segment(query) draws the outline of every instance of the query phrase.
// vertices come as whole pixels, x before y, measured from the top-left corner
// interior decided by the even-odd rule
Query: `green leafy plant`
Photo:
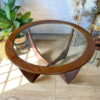
[[[0,8],[0,27],[2,30],[3,37],[4,39],[8,37],[9,37],[10,34],[15,30],[21,26],[28,23],[32,22],[32,20],[34,19],[30,18],[31,14],[30,12],[25,12],[27,13],[23,14],[20,12],[19,11],[19,10],[21,6],[16,6],[15,3],[17,1],[13,0],[8,0],[8,2],[7,3],[3,2],[4,4],[4,8]],[[20,35],[19,33],[17,37],[21,37],[19,36],[23,34],[21,33]]]

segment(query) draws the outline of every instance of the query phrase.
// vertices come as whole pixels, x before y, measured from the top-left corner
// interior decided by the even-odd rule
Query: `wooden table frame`
[[[47,74],[51,75],[54,74],[58,74],[68,83],[70,83],[74,78],[77,74],[82,66],[89,61],[93,54],[95,49],[94,42],[92,37],[86,30],[79,26],[75,24],[69,22],[56,20],[43,20],[41,21],[36,21],[25,25],[19,28],[12,33],[8,39],[6,43],[5,49],[6,51],[6,53],[9,59],[15,64],[19,67],[23,74],[30,82],[34,82],[38,77],[41,74]],[[83,54],[79,58],[72,62],[67,64],[55,67],[46,67],[42,66],[34,65],[25,61],[18,57],[14,50],[14,48],[13,48],[15,36],[21,31],[25,29],[31,27],[29,26],[34,26],[42,24],[49,24],[47,23],[56,24],[62,24],[71,26],[79,31],[83,34],[86,39],[87,43],[87,47]]]

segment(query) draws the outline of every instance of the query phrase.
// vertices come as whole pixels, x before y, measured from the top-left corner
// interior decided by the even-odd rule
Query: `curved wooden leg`
[[[64,79],[65,82],[70,83],[75,77],[78,73],[80,69],[79,67],[78,69],[68,72],[66,72],[62,74],[59,75]]]
[[[33,83],[40,75],[41,74],[36,74],[24,71],[25,70],[20,69],[20,70],[25,77],[31,82]]]

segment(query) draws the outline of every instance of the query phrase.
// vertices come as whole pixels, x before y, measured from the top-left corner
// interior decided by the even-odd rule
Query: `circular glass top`
[[[82,33],[78,30],[68,25],[56,23],[43,23],[45,24],[40,24],[33,26],[28,27],[20,31],[16,36],[14,40],[14,44],[13,46],[14,50],[16,53],[18,57],[27,62],[32,64],[41,66],[54,67],[64,65],[72,62],[76,60],[82,56],[85,51],[87,47],[87,43],[86,39]]]
[[[43,20],[41,21],[36,21],[25,25],[19,28],[11,34],[9,38],[7,40],[5,48],[8,58],[15,64],[19,66],[19,68],[28,72],[39,74],[55,74],[67,72],[74,70],[81,67],[82,66],[91,58],[93,54],[95,49],[93,39],[92,37],[86,30],[79,26],[72,23],[63,21],[55,20]]]

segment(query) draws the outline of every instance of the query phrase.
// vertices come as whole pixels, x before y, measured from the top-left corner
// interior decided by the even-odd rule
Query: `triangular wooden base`
[[[20,70],[27,79],[32,83],[41,75],[37,74],[36,74],[24,71],[25,70],[20,69]]]
[[[80,68],[77,69],[69,72],[67,72],[59,75],[64,79],[64,81],[67,83],[69,83],[73,80],[80,70]]]
[[[59,74],[64,80],[66,83],[70,83],[75,77],[78,73],[80,69],[79,67],[78,69],[68,72],[61,74]],[[40,76],[40,74],[36,74],[24,71],[25,70],[20,69],[24,76],[32,83]]]

